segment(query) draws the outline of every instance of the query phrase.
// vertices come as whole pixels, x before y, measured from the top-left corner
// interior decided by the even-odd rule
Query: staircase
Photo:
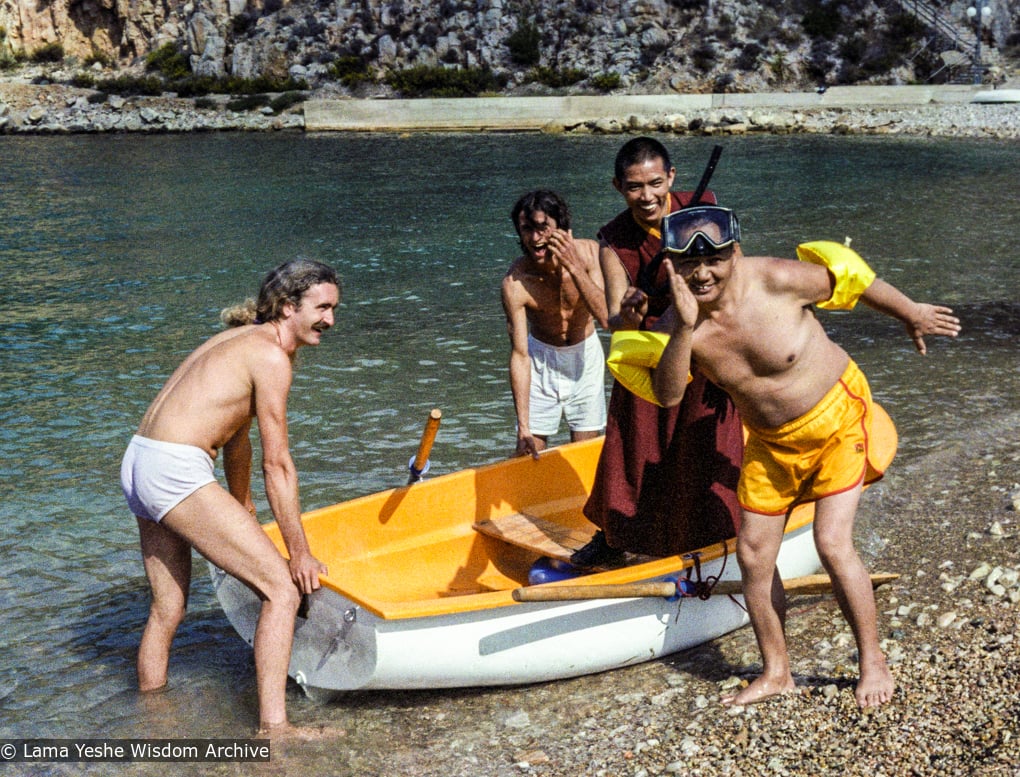
[[[949,20],[933,5],[925,0],[896,0],[902,9],[916,18],[924,24],[933,32],[933,36],[927,40],[927,45],[937,45],[949,47],[941,53],[944,66],[930,77],[948,69],[950,82],[960,84],[980,83],[983,76],[989,65],[997,64],[1000,58],[997,50],[990,46],[981,46],[981,62],[975,62],[975,52],[977,45],[977,35],[969,24]]]

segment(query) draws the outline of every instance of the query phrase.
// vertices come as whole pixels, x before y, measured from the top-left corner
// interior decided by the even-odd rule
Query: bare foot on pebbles
[[[791,675],[787,675],[783,678],[769,678],[764,675],[760,676],[737,694],[720,697],[720,701],[725,706],[743,706],[758,703],[774,696],[795,692],[796,686]]]

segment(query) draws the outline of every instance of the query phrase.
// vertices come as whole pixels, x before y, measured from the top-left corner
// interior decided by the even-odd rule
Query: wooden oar
[[[429,466],[429,455],[438,430],[442,414],[440,408],[433,408],[430,413],[425,425],[417,453],[409,463],[409,474],[408,485],[412,484],[420,480],[427,471]]]
[[[566,601],[611,598],[659,597],[670,598],[678,594],[678,583],[669,581],[655,581],[623,584],[547,586],[526,587],[515,589],[512,595],[516,602]],[[832,580],[825,574],[816,574],[784,580],[783,585],[787,594],[817,594],[832,592]],[[711,595],[729,595],[742,593],[742,583],[738,580],[717,581],[711,589]],[[899,574],[877,573],[870,576],[873,588],[897,580]]]

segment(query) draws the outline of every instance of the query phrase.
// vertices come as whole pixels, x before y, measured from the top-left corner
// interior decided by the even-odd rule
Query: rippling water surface
[[[211,595],[203,564],[196,563],[190,612],[176,643],[170,672],[174,693],[141,701],[134,692],[134,653],[148,605],[134,522],[123,503],[116,474],[124,445],[155,392],[184,355],[216,330],[219,309],[254,292],[266,268],[299,254],[331,262],[343,275],[344,297],[337,326],[319,348],[302,351],[290,405],[292,443],[306,509],[401,484],[429,408],[441,407],[445,417],[432,455],[435,474],[503,458],[513,446],[513,416],[506,374],[507,342],[499,301],[499,280],[517,248],[507,211],[518,194],[537,186],[559,188],[575,208],[575,234],[588,237],[623,206],[609,180],[620,138],[499,135],[370,136],[198,135],[41,138],[0,137],[0,292],[7,308],[0,324],[0,644],[0,736],[232,736],[245,734],[255,715],[250,649],[234,635]],[[859,361],[901,431],[901,461],[916,457],[991,417],[1020,409],[1020,302],[1020,206],[1016,186],[1020,147],[1016,143],[882,138],[777,137],[728,140],[712,186],[742,217],[745,252],[790,255],[799,239],[848,237],[881,274],[915,298],[952,304],[966,325],[958,340],[931,342],[929,358],[918,357],[898,324],[867,310],[825,316],[826,327]],[[714,141],[666,138],[685,186],[693,189]]]

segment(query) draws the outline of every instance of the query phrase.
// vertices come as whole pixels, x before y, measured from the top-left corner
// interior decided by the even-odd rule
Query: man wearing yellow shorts
[[[738,500],[744,510],[764,515],[786,515],[795,503],[813,501],[845,492],[879,479],[884,473],[870,461],[871,445],[872,397],[866,378],[854,361],[849,359],[847,367],[840,379],[814,408],[804,415],[777,428],[757,428],[746,426],[748,433],[738,489]]]
[[[918,351],[926,354],[925,335],[955,336],[961,327],[949,308],[917,303],[877,277],[857,254],[837,243],[810,243],[797,248],[801,260],[743,256],[736,216],[726,208],[700,205],[671,214],[663,220],[662,232],[672,304],[663,322],[670,337],[651,376],[656,400],[667,407],[682,400],[692,363],[729,394],[751,432],[738,491],[743,510],[737,550],[747,608],[763,659],[763,674],[723,703],[743,705],[795,689],[784,635],[785,595],[775,566],[789,509],[797,502],[815,501],[814,538],[820,559],[831,579],[837,600],[854,633],[860,658],[860,677],[855,693],[859,707],[873,707],[890,701],[895,685],[878,642],[875,602],[869,575],[852,543],[853,521],[867,471],[870,395],[866,382],[846,352],[825,334],[813,306],[851,308],[858,300],[903,322]]]

